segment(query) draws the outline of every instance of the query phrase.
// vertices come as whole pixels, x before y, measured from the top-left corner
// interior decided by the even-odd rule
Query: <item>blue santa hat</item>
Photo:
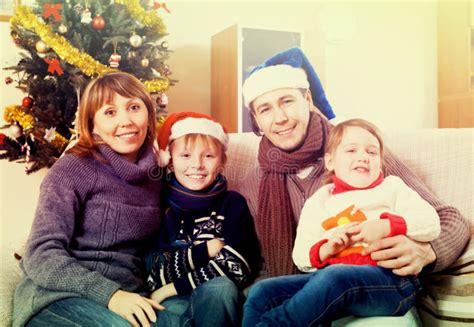
[[[253,69],[243,84],[243,91],[244,103],[247,108],[250,108],[250,104],[259,96],[265,93],[281,88],[309,88],[311,92],[313,103],[328,119],[333,119],[335,115],[327,99],[320,81],[313,67],[305,55],[300,48],[294,47],[278,53]]]

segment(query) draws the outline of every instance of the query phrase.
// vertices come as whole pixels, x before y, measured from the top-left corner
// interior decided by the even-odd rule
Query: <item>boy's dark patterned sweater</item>
[[[260,269],[261,261],[260,247],[254,227],[254,223],[245,199],[238,192],[227,191],[222,193],[208,210],[199,212],[185,211],[173,206],[169,207],[166,211],[159,238],[158,251],[151,253],[147,258],[147,267],[150,272],[147,282],[151,291],[157,289],[166,284],[173,282],[179,295],[189,294],[196,287],[216,277],[226,276],[236,283],[238,287],[242,289],[250,284],[256,277]],[[207,241],[217,237],[226,244],[213,259],[208,258]]]

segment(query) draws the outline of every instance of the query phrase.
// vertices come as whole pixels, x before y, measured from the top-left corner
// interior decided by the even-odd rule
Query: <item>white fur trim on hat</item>
[[[301,68],[297,68],[284,64],[280,64],[266,67],[256,71],[245,80],[242,90],[245,105],[248,109],[251,102],[255,100],[258,97],[266,93],[277,89],[286,88],[298,88],[309,89],[309,83],[305,71]]]
[[[173,124],[171,128],[171,133],[169,138],[169,142],[170,142],[182,136],[189,134],[201,134],[208,135],[214,137],[221,142],[225,150],[227,149],[228,141],[228,136],[225,132],[221,124],[206,118],[198,118],[190,117],[178,121]]]

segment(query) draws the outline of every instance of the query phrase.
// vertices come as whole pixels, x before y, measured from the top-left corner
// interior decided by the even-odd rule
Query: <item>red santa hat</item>
[[[164,167],[168,165],[171,157],[169,149],[169,144],[174,140],[182,136],[189,134],[202,134],[214,137],[221,142],[225,150],[227,149],[228,141],[228,136],[224,127],[212,117],[204,114],[193,112],[180,112],[170,114],[158,131],[158,164],[160,167]]]

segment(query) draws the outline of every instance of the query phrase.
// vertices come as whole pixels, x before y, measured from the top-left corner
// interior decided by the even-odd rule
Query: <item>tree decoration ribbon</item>
[[[152,28],[157,30],[161,34],[167,34],[166,28],[162,20],[154,11],[146,12],[144,8],[140,5],[139,0],[115,0],[115,3],[121,4],[125,6],[133,18],[135,19],[144,25]]]
[[[4,119],[6,123],[12,124],[17,121],[23,129],[27,131],[33,128],[35,120],[33,116],[25,112],[22,108],[22,106],[16,105],[10,105],[4,108]]]
[[[57,21],[61,21],[61,16],[59,11],[60,11],[62,4],[60,3],[56,4],[48,3],[44,3],[43,6],[43,16],[45,19],[51,16],[53,16],[56,22]]]
[[[49,63],[48,72],[52,73],[56,73],[55,72],[59,75],[63,75],[63,71],[59,64],[60,63],[58,59],[54,58],[54,59],[45,58],[43,59],[48,65]]]
[[[154,2],[153,7],[154,10],[158,10],[159,8],[163,8],[166,12],[170,13],[170,11],[167,7],[166,3],[162,2],[164,3]]]
[[[16,105],[10,105],[4,108],[4,119],[6,123],[12,124],[18,122],[24,131],[28,131],[32,130],[35,138],[45,142],[43,134],[46,134],[46,130],[43,128],[37,129],[33,129],[34,127],[35,120],[33,116],[25,112],[22,106]],[[54,135],[54,138],[51,134],[49,141],[56,149],[60,150],[64,148],[67,144],[68,140],[56,131],[52,131],[55,133],[49,133]]]
[[[47,46],[54,50],[57,55],[68,63],[80,69],[87,76],[95,77],[103,75],[109,72],[118,71],[102,64],[86,53],[72,46],[65,38],[54,33],[49,26],[37,20],[35,15],[30,7],[22,6],[18,6],[10,21],[12,25],[20,25],[35,32]],[[143,82],[148,92],[153,93],[167,90],[170,84],[167,79],[154,79]],[[127,6],[135,7],[135,5],[144,11],[137,1],[129,0],[116,0],[117,3],[123,3],[131,12],[132,10]],[[166,29],[156,14],[149,17],[155,17],[159,20],[163,30]],[[147,17],[151,13],[145,13]],[[154,19],[148,18],[149,21]]]
[[[72,46],[70,44],[65,38],[54,33],[49,26],[37,20],[37,19],[31,8],[25,6],[21,6],[16,9],[15,15],[11,19],[11,23],[20,25],[35,32],[58,56],[70,64],[75,66],[88,76],[93,76],[102,75],[108,72],[115,71],[97,61],[88,54],[83,52]]]

